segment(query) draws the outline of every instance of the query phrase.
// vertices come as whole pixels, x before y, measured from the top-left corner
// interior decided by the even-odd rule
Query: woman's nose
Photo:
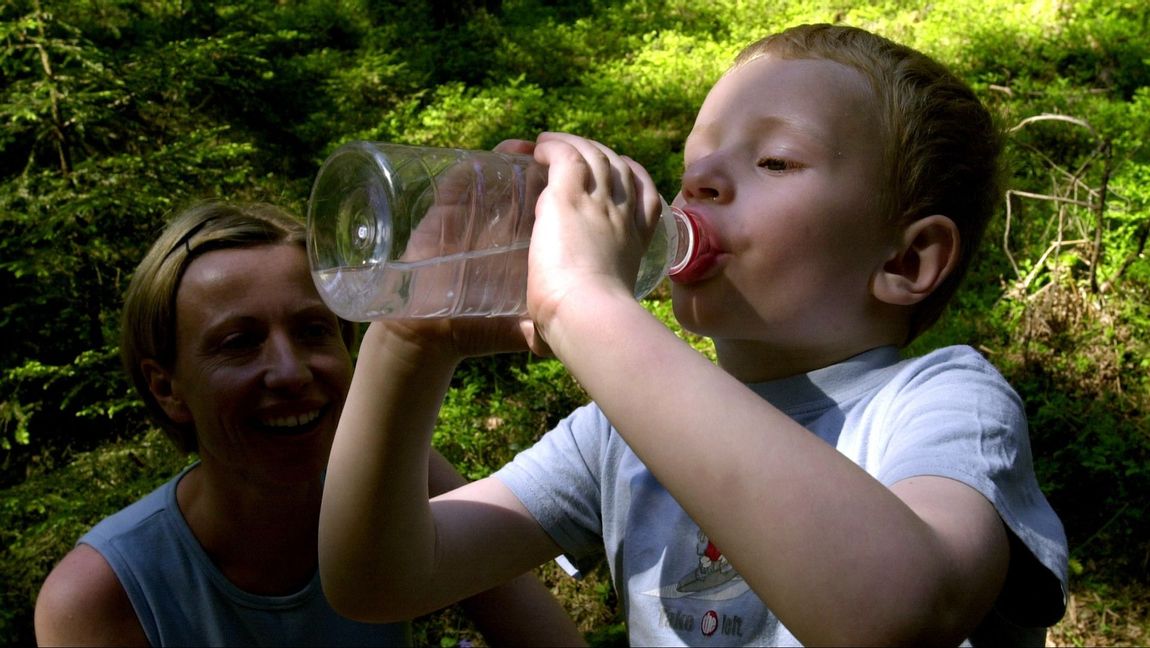
[[[687,203],[703,201],[722,202],[728,201],[733,197],[734,185],[728,173],[722,166],[716,156],[711,155],[691,163],[684,172],[682,179],[682,197]]]
[[[268,387],[274,389],[294,389],[305,385],[312,380],[312,372],[307,360],[307,354],[288,336],[276,336],[272,335],[266,347],[267,361],[265,376],[265,382]]]

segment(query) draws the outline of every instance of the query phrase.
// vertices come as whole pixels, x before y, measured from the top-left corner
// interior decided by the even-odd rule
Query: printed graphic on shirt
[[[656,624],[660,628],[672,631],[691,642],[701,638],[718,640],[720,646],[730,642],[743,643],[753,636],[762,618],[746,619],[745,615],[748,609],[747,601],[733,601],[750,592],[749,586],[702,530],[697,530],[694,548],[694,566],[668,584],[641,593],[659,599]],[[680,551],[692,551],[689,544],[680,544]],[[770,613],[755,604],[750,609],[761,610],[764,615]]]
[[[660,627],[673,630],[679,633],[698,633],[705,637],[711,637],[718,633],[725,637],[744,637],[743,618],[737,615],[720,614],[717,610],[707,610],[697,622],[692,614],[666,609],[661,611],[659,621]]]
[[[697,592],[716,588],[738,577],[732,566],[713,543],[700,530],[699,535],[699,564],[693,573],[689,574],[679,581],[677,588],[680,592]]]
[[[676,583],[644,592],[644,594],[665,599],[687,598],[712,601],[722,601],[735,598],[749,591],[749,587],[744,580],[734,569],[716,546],[711,542],[706,534],[700,529],[697,533],[696,551],[697,557],[697,565],[692,571],[686,574]]]

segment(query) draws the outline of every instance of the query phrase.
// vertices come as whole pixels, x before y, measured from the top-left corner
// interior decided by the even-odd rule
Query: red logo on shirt
[[[714,634],[718,628],[718,616],[715,610],[709,610],[703,617],[700,625],[700,629],[703,635],[708,637]]]

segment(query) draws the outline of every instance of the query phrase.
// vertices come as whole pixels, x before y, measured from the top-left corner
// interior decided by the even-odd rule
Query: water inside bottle
[[[410,318],[491,317],[517,315],[526,311],[526,267],[529,241],[521,241],[508,246],[474,251],[414,262],[390,261],[385,264],[327,268],[312,273],[321,295],[338,316],[354,321],[368,321],[387,318]]]

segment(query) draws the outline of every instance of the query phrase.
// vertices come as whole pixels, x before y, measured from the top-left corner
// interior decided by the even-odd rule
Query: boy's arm
[[[491,645],[506,646],[586,646],[585,640],[569,615],[552,594],[533,573],[525,573],[509,582],[460,602],[461,607]],[[432,495],[437,495],[464,485],[466,481],[445,458],[433,449],[431,456],[429,487]]]
[[[960,642],[988,611],[1002,584],[1010,551],[1004,526],[991,504],[970,487],[939,477],[915,478],[886,488],[832,447],[776,409],[677,338],[633,299],[628,286],[602,257],[605,248],[626,256],[626,245],[618,241],[632,217],[609,209],[563,208],[586,199],[588,188],[621,184],[599,174],[620,169],[603,167],[583,143],[542,137],[535,153],[550,165],[551,211],[539,213],[532,245],[529,306],[544,340],[594,399],[638,456],[721,550],[757,594],[803,643]],[[576,172],[564,172],[563,165],[586,167]]]
[[[510,582],[464,600],[460,605],[491,646],[586,646],[587,642],[571,618],[541,581],[532,573],[524,573]]]
[[[335,610],[363,621],[397,621],[413,618],[505,583],[561,553],[509,489],[496,479],[482,479],[437,497],[433,507],[428,498],[430,441],[439,409],[459,359],[479,352],[513,348],[506,340],[524,338],[520,333],[483,337],[500,324],[480,317],[468,322],[373,323],[366,333],[330,457],[321,511],[319,556],[323,588]],[[473,336],[465,327],[488,327]]]

